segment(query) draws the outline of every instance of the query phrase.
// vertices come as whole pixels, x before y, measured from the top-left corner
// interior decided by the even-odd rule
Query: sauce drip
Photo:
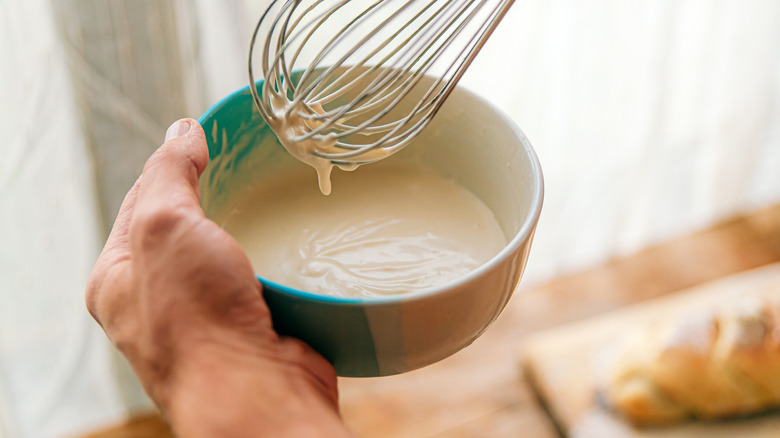
[[[334,164],[328,159],[317,156],[314,152],[331,153],[345,152],[337,147],[337,139],[333,134],[315,135],[305,140],[300,141],[296,140],[314,129],[319,122],[302,116],[303,103],[296,103],[286,98],[283,93],[278,95],[273,95],[270,101],[270,106],[275,117],[267,122],[276,135],[280,142],[291,155],[300,161],[314,168],[317,174],[319,187],[322,194],[327,195],[331,194],[331,175],[334,165],[345,171],[351,171],[357,168],[359,164]],[[360,156],[367,161],[376,161],[390,154],[383,149],[379,148],[365,152]],[[317,103],[309,103],[308,107],[321,114],[325,112]]]

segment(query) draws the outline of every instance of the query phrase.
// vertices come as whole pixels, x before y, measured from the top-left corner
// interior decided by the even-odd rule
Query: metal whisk
[[[292,140],[298,142],[312,140],[329,144],[324,148],[313,148],[312,154],[338,164],[358,164],[372,161],[395,152],[410,142],[432,119],[511,5],[514,0],[274,0],[259,20],[251,39],[249,57],[250,89],[259,112],[270,125],[280,117],[301,117],[305,126],[304,132],[296,134]],[[265,82],[258,93],[253,66],[257,58]],[[420,81],[426,75],[434,76],[434,81]],[[369,153],[381,147],[382,154]]]

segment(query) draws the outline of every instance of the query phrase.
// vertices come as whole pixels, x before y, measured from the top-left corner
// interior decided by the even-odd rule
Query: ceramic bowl
[[[526,265],[543,198],[543,179],[540,165],[529,141],[513,122],[487,101],[464,89],[456,88],[431,124],[408,146],[386,160],[419,159],[445,176],[453,178],[480,198],[494,213],[508,239],[508,244],[491,260],[459,280],[430,289],[387,296],[356,298],[318,295],[290,288],[259,277],[275,328],[281,334],[296,337],[306,342],[331,362],[340,376],[362,377],[398,374],[431,364],[447,357],[467,346],[483,333],[500,314],[516,288]],[[230,95],[205,112],[199,120],[207,135],[210,163],[201,178],[202,206],[209,217],[215,218],[228,208],[236,195],[258,181],[285,167],[304,166],[289,155],[255,109],[247,87]],[[317,183],[312,170],[312,185]]]

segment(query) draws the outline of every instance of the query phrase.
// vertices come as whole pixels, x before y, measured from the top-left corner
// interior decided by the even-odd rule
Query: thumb
[[[180,119],[170,125],[166,132],[164,142],[166,143],[171,140],[181,137],[187,134],[190,130],[193,124],[193,123],[198,124],[192,119]]]
[[[167,130],[166,141],[147,161],[142,172],[130,228],[132,246],[139,251],[148,243],[162,244],[161,237],[168,234],[183,218],[202,218],[204,214],[200,206],[199,177],[207,165],[208,159],[207,145],[204,133],[198,122],[192,119],[180,119]]]
[[[157,210],[164,206],[171,207],[199,208],[200,199],[198,179],[208,163],[208,154],[206,141],[204,133],[198,122],[192,119],[182,119],[173,123],[167,130],[165,143],[149,158],[144,167],[141,178],[141,182],[136,203],[136,211],[140,213]]]

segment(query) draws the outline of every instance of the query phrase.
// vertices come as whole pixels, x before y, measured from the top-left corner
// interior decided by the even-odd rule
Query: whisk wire
[[[345,26],[337,32],[335,36],[328,41],[306,68],[300,79],[300,83],[306,83],[308,78],[323,59],[337,47],[339,43],[344,41],[348,35],[356,29],[358,24],[362,22],[369,17],[371,12],[375,10],[379,5],[380,7],[385,0],[378,0],[360,13]],[[318,75],[320,79],[332,74],[337,67],[341,65],[372,37],[374,33],[370,33],[364,36],[336,61],[323,72]],[[309,97],[313,90],[322,84],[321,80],[311,82],[308,87],[299,93],[301,99],[305,97]],[[305,43],[309,40],[310,34],[299,48],[299,53]],[[327,15],[329,18],[336,10],[332,10]],[[324,22],[324,18],[320,23]]]
[[[312,154],[335,162],[360,164],[371,160],[378,155],[365,155],[373,149],[383,148],[388,155],[408,144],[434,117],[507,11],[514,0],[273,0],[258,22],[251,39],[248,69],[253,99],[261,115],[270,123],[280,116],[274,112],[284,108],[284,117],[300,117],[307,128],[291,139],[298,142],[310,140],[328,139],[326,149],[313,148]],[[264,34],[260,66],[265,80],[263,87],[254,87],[253,56],[257,38]],[[419,90],[422,77],[433,74],[436,79],[425,90]],[[339,19],[345,23],[332,30],[329,26]],[[305,54],[310,61],[301,69],[296,67],[303,62]],[[492,2],[496,7],[486,8]]]
[[[331,90],[339,87],[340,80],[361,67],[381,50],[384,45],[378,45],[375,49],[361,60],[350,66],[345,74],[339,77],[324,90],[317,90],[316,87],[311,87],[306,91],[301,93],[305,98],[316,101],[322,99],[323,92],[331,92],[326,90]],[[393,20],[395,14],[389,14],[391,15],[366,35],[358,42],[334,64],[336,66],[341,65],[345,61],[379,32],[379,29],[384,27]],[[367,18],[369,13],[378,3],[382,3],[383,0],[378,2],[361,13],[361,18]],[[396,13],[402,11],[411,5],[416,0],[408,0]],[[357,21],[353,19],[344,29],[354,30]],[[391,39],[400,34],[403,29],[403,27],[395,33],[389,38]],[[329,51],[335,47],[335,44],[330,44],[325,48]],[[329,74],[332,70],[326,70],[321,76]],[[357,81],[353,79],[350,83],[354,83]],[[384,1],[383,5],[390,4]],[[313,62],[310,68],[316,64]],[[381,65],[382,61],[376,64]],[[348,87],[348,84],[343,87]]]
[[[409,78],[405,79],[403,83],[398,83],[397,79],[410,71],[422,56],[427,48],[408,50],[408,59],[415,58],[411,63],[401,59],[395,62],[402,65],[406,64],[407,68],[401,69],[393,65],[386,72],[388,77],[390,72],[395,72],[389,80],[381,81],[375,81],[367,87],[365,89],[364,93],[372,96],[372,98],[365,100],[361,100],[353,111],[356,114],[362,113],[367,109],[371,109],[378,103],[382,103],[386,101],[385,97],[389,94],[403,87],[409,80]],[[436,18],[441,18],[441,13],[447,6],[447,4],[437,11],[422,24],[419,28],[403,41],[397,44],[394,49],[376,64],[374,68],[378,68],[384,66],[387,61],[394,56],[409,43],[416,44],[422,44],[424,35],[414,41],[418,34],[429,28]],[[403,30],[409,26],[436,2],[430,2],[427,6],[405,24],[395,33],[383,42],[383,46],[387,45]]]
[[[400,64],[408,66],[403,70],[392,68],[384,71],[386,78],[378,77],[364,89],[362,93],[349,104],[341,107],[337,115],[338,120],[348,119],[366,112],[372,111],[386,102],[389,95],[399,89],[404,88],[390,103],[385,105],[380,112],[362,123],[355,126],[346,125],[342,123],[337,126],[343,130],[334,136],[338,138],[345,137],[365,129],[367,133],[390,131],[386,137],[380,138],[380,142],[388,140],[400,128],[410,121],[431,95],[430,90],[411,112],[410,116],[389,124],[374,126],[370,126],[394,109],[396,105],[404,99],[431,65],[444,51],[453,38],[462,30],[462,26],[456,29],[435,51],[435,55],[429,58],[412,77],[407,74],[446,33],[455,21],[452,17],[459,17],[475,2],[473,0],[454,10],[448,18],[443,13],[452,3],[445,4],[411,35],[376,65],[381,67],[386,60],[415,38],[422,30],[435,34],[431,38],[423,32],[422,37],[412,43],[418,47],[407,51],[407,59],[399,59]],[[319,126],[310,133],[298,139],[305,140],[329,127],[332,123],[327,123]],[[437,28],[430,26],[432,22],[439,21],[446,18],[445,25]],[[312,114],[312,118],[329,118],[333,113]],[[407,27],[425,11],[422,10],[402,27]],[[392,38],[398,35],[399,30],[381,44],[387,45]],[[400,84],[397,78],[407,76]],[[476,9],[467,19],[477,13]],[[436,81],[434,88],[442,82]],[[430,1],[428,8],[435,3]],[[370,70],[363,74],[369,74]]]
[[[445,4],[422,24],[421,26],[404,40],[396,44],[395,48],[383,58],[374,65],[374,69],[384,66],[386,62],[394,56],[409,43],[416,44],[420,44],[424,43],[423,37],[415,38],[422,32],[429,28],[431,23],[437,18],[441,19],[441,14],[449,4]],[[370,54],[358,64],[365,64],[366,60],[391,42],[404,30],[412,24],[436,2],[431,0],[427,6],[410,19],[394,33],[386,39]],[[375,81],[365,89],[367,94],[377,93],[387,85],[389,81]],[[407,71],[411,70],[416,62],[410,63],[403,58],[395,62],[408,66],[402,71]],[[408,51],[408,58],[412,58],[415,53],[419,54],[420,50],[417,49]],[[399,68],[394,65],[386,72],[389,73]],[[400,75],[402,73],[395,73],[394,78]]]

